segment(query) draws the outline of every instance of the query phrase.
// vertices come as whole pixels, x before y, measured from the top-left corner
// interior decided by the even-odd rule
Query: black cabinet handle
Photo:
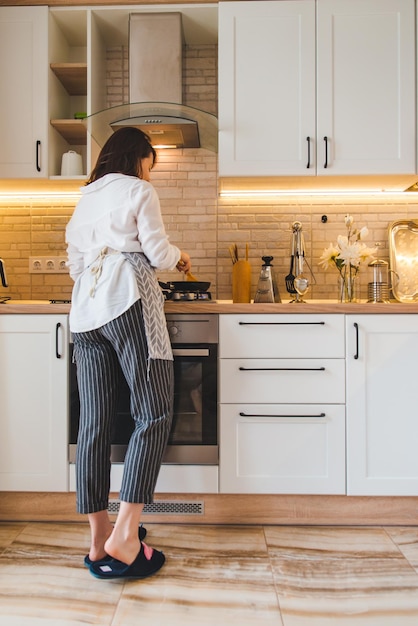
[[[42,141],[38,140],[36,142],[36,168],[38,172],[41,172],[40,159],[40,152],[41,142]]]
[[[240,365],[239,370],[240,371],[325,371],[325,367],[313,368],[258,368],[249,368],[241,366]]]
[[[0,259],[0,280],[3,287],[7,288],[8,286],[5,269],[4,267],[4,263],[2,259]]]
[[[307,164],[306,168],[309,169],[310,167],[310,138],[309,136],[305,139],[307,140],[308,148],[308,157]]]
[[[356,351],[354,357],[356,360],[359,358],[359,336],[358,323],[354,323],[354,327],[356,332]]]
[[[59,330],[61,327],[61,323],[57,323],[56,326],[55,341],[56,339],[56,358],[59,359],[60,359],[62,355],[59,352],[58,346]]]
[[[258,417],[263,417],[286,418],[321,418],[326,416],[326,413],[314,414],[294,414],[290,415],[286,414],[248,414],[240,411],[239,415],[245,417],[257,418]]]
[[[241,321],[240,320],[239,325],[325,325],[325,322],[321,321],[317,322],[245,322]]]
[[[326,136],[324,136],[325,148],[325,157],[324,168],[327,168],[328,166],[328,137]]]

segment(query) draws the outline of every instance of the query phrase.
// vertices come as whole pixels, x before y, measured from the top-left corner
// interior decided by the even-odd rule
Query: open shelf
[[[87,95],[87,63],[51,63],[50,66],[52,70],[65,88],[69,95]]]
[[[85,145],[87,141],[87,128],[83,125],[82,120],[70,119],[55,119],[50,121],[51,125],[55,128],[70,145]]]

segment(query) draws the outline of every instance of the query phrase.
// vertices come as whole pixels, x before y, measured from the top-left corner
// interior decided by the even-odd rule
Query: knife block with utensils
[[[232,295],[233,303],[251,303],[251,264],[246,260],[237,260],[232,267]]]

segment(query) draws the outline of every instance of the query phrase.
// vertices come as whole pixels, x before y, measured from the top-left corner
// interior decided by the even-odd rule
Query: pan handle
[[[174,291],[175,289],[174,285],[170,283],[166,283],[161,281],[158,281],[159,284],[161,288],[165,290]]]

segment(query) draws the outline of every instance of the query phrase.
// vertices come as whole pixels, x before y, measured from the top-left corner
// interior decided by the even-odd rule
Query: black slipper
[[[92,561],[89,556],[90,555],[86,555],[84,559],[84,566],[89,567],[93,564],[101,563],[105,563],[113,559],[107,554],[103,559],[95,560],[97,561]],[[144,540],[147,534],[147,530],[142,526],[143,525],[139,526],[138,532],[139,540],[142,541]]]
[[[113,579],[142,579],[150,576],[157,572],[163,565],[165,561],[165,557],[163,553],[147,546],[147,545],[141,542],[141,549],[133,563],[128,565],[118,560],[114,559],[107,562],[93,563],[90,567],[90,573],[97,578],[108,580]]]

